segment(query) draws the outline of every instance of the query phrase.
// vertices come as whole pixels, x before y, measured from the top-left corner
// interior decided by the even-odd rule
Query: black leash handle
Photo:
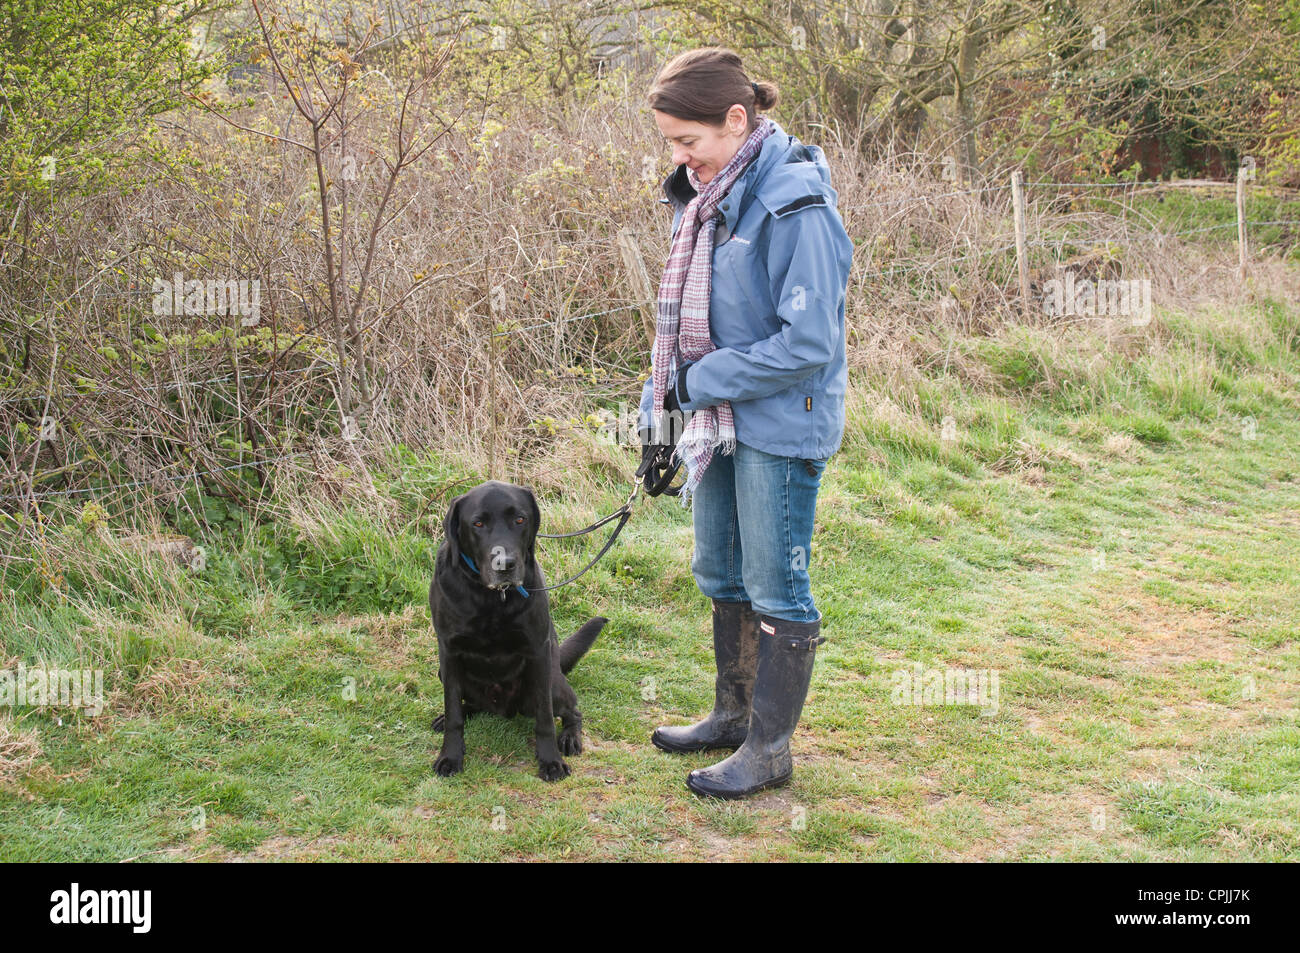
[[[656,453],[645,458],[636,472],[635,478],[639,481],[644,477],[646,481],[646,491],[649,496],[656,496],[662,494],[673,496],[679,495],[681,487],[671,487],[672,482],[681,466],[680,460],[673,462],[673,447],[661,446]],[[648,472],[654,476],[647,476]]]

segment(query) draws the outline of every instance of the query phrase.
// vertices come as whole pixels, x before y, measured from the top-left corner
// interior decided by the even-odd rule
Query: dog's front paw
[[[431,727],[434,732],[443,732],[445,723],[445,713],[435,715],[431,723]]]
[[[434,765],[434,769],[437,774],[442,777],[449,777],[462,771],[463,767],[463,756],[452,756],[443,754],[439,757]]]
[[[561,780],[570,775],[570,769],[567,763],[561,759],[551,761],[539,761],[539,777],[546,781],[551,782]]]
[[[557,739],[560,752],[565,755],[576,755],[582,753],[583,747],[581,729],[563,729]]]

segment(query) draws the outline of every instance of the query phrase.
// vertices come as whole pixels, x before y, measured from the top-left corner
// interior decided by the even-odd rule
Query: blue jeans
[[[691,567],[701,593],[719,601],[750,601],[754,612],[787,621],[810,622],[822,618],[812,599],[808,569],[817,493],[827,461],[773,455],[738,442],[734,454],[724,455],[717,449],[696,490],[693,505],[695,544]]]

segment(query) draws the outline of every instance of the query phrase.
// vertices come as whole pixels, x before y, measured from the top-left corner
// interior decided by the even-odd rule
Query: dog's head
[[[477,570],[479,579],[485,587],[501,590],[523,585],[528,569],[535,557],[535,544],[540,522],[540,513],[534,494],[527,488],[497,481],[487,481],[451,501],[444,522],[444,531],[453,563],[469,569],[461,554],[468,556]]]

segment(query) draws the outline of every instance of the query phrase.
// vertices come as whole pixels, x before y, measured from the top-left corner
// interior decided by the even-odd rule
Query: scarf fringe
[[[698,437],[689,441],[684,440],[679,443],[675,451],[679,460],[687,467],[687,478],[678,495],[680,504],[693,512],[693,499],[695,490],[702,479],[704,471],[708,465],[691,467],[692,461],[697,460],[700,451],[709,447],[708,437]],[[714,451],[729,455],[734,455],[737,442],[734,431],[724,436],[717,434],[713,435],[711,447]]]

